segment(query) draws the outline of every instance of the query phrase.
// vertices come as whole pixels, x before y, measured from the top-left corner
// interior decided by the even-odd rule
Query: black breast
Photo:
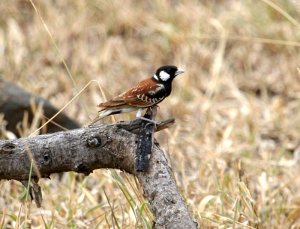
[[[163,85],[159,87],[155,90],[151,91],[146,94],[149,98],[164,98],[170,95],[171,91],[171,84],[161,84]]]

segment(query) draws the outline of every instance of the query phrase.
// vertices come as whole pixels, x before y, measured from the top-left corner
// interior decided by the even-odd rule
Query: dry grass
[[[81,1],[62,0],[58,1],[34,1],[38,14],[28,0],[0,1],[0,72],[4,77],[21,85],[28,90],[47,98],[58,107],[63,107],[82,88],[91,80],[98,80],[108,97],[123,91],[138,81],[150,75],[158,66],[171,63],[186,68],[187,72],[175,80],[173,95],[161,104],[159,112],[160,118],[176,117],[176,126],[156,136],[167,152],[180,189],[196,219],[207,228],[279,228],[300,228],[300,182],[299,177],[300,97],[299,44],[300,34],[300,4],[295,0],[198,1],[194,0],[178,1],[103,1],[99,0]],[[134,179],[120,172],[105,170],[99,170],[81,180],[76,179],[75,173],[68,173],[61,182],[56,179],[40,181],[44,196],[43,209],[37,209],[35,205],[22,201],[27,191],[15,181],[0,181],[0,228],[23,228],[26,224],[36,228],[149,228],[153,219]],[[93,82],[65,111],[84,125],[96,114],[96,105],[102,98],[98,84]],[[130,116],[116,116],[118,121]]]

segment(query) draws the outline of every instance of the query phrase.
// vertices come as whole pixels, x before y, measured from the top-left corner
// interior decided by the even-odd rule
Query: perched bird
[[[146,118],[141,117],[143,109],[151,107],[156,105],[161,102],[167,97],[169,96],[172,90],[172,82],[175,77],[180,74],[184,72],[184,70],[175,66],[171,65],[166,65],[168,66],[163,66],[157,69],[155,73],[151,78],[143,80],[133,87],[127,91],[117,96],[110,100],[105,102],[98,105],[101,109],[98,116],[90,125],[109,115],[117,114],[134,111],[138,110],[136,117],[139,118],[144,119]]]

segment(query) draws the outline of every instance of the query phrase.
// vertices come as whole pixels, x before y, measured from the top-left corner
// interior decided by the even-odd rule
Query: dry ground
[[[0,5],[0,73],[6,79],[16,82],[28,90],[47,98],[58,107],[62,107],[82,88],[91,80],[97,80],[104,90],[107,98],[119,93],[140,80],[150,76],[157,67],[166,64],[174,64],[186,68],[186,73],[176,79],[172,96],[160,105],[159,118],[176,117],[176,125],[156,136],[166,150],[181,192],[198,222],[207,228],[300,228],[300,181],[299,177],[300,101],[299,39],[300,35],[300,3],[296,0],[205,0],[201,1],[191,0],[182,1],[172,0],[152,1],[56,0],[48,1],[34,0],[36,11],[30,1],[20,0],[1,0]],[[0,181],[0,228],[23,228],[26,224],[36,228],[150,228],[152,218],[133,178],[123,173],[107,170],[100,170],[83,179],[77,179],[74,173],[67,173],[60,182],[57,178],[41,181],[44,198],[42,209],[37,209],[35,205],[23,200],[27,191],[16,181]],[[84,125],[96,114],[96,104],[103,100],[97,83],[93,83],[65,111]],[[117,120],[133,118],[133,114],[116,116]],[[25,130],[24,136],[31,133]],[[105,122],[113,121],[109,117]]]

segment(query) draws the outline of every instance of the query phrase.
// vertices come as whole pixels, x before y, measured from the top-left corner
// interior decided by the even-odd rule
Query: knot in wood
[[[46,151],[43,155],[43,164],[48,165],[51,163],[51,157],[49,153],[49,152]]]
[[[87,146],[91,148],[95,148],[101,146],[101,137],[97,134],[95,135],[90,136],[87,140]]]
[[[10,142],[7,142],[9,143],[5,143],[0,149],[1,154],[2,153],[11,154],[13,153],[16,147],[15,144],[14,144]]]
[[[88,175],[91,173],[91,170],[87,164],[83,162],[79,162],[79,163],[75,165],[75,168],[76,172],[81,173],[82,173],[87,176]]]

